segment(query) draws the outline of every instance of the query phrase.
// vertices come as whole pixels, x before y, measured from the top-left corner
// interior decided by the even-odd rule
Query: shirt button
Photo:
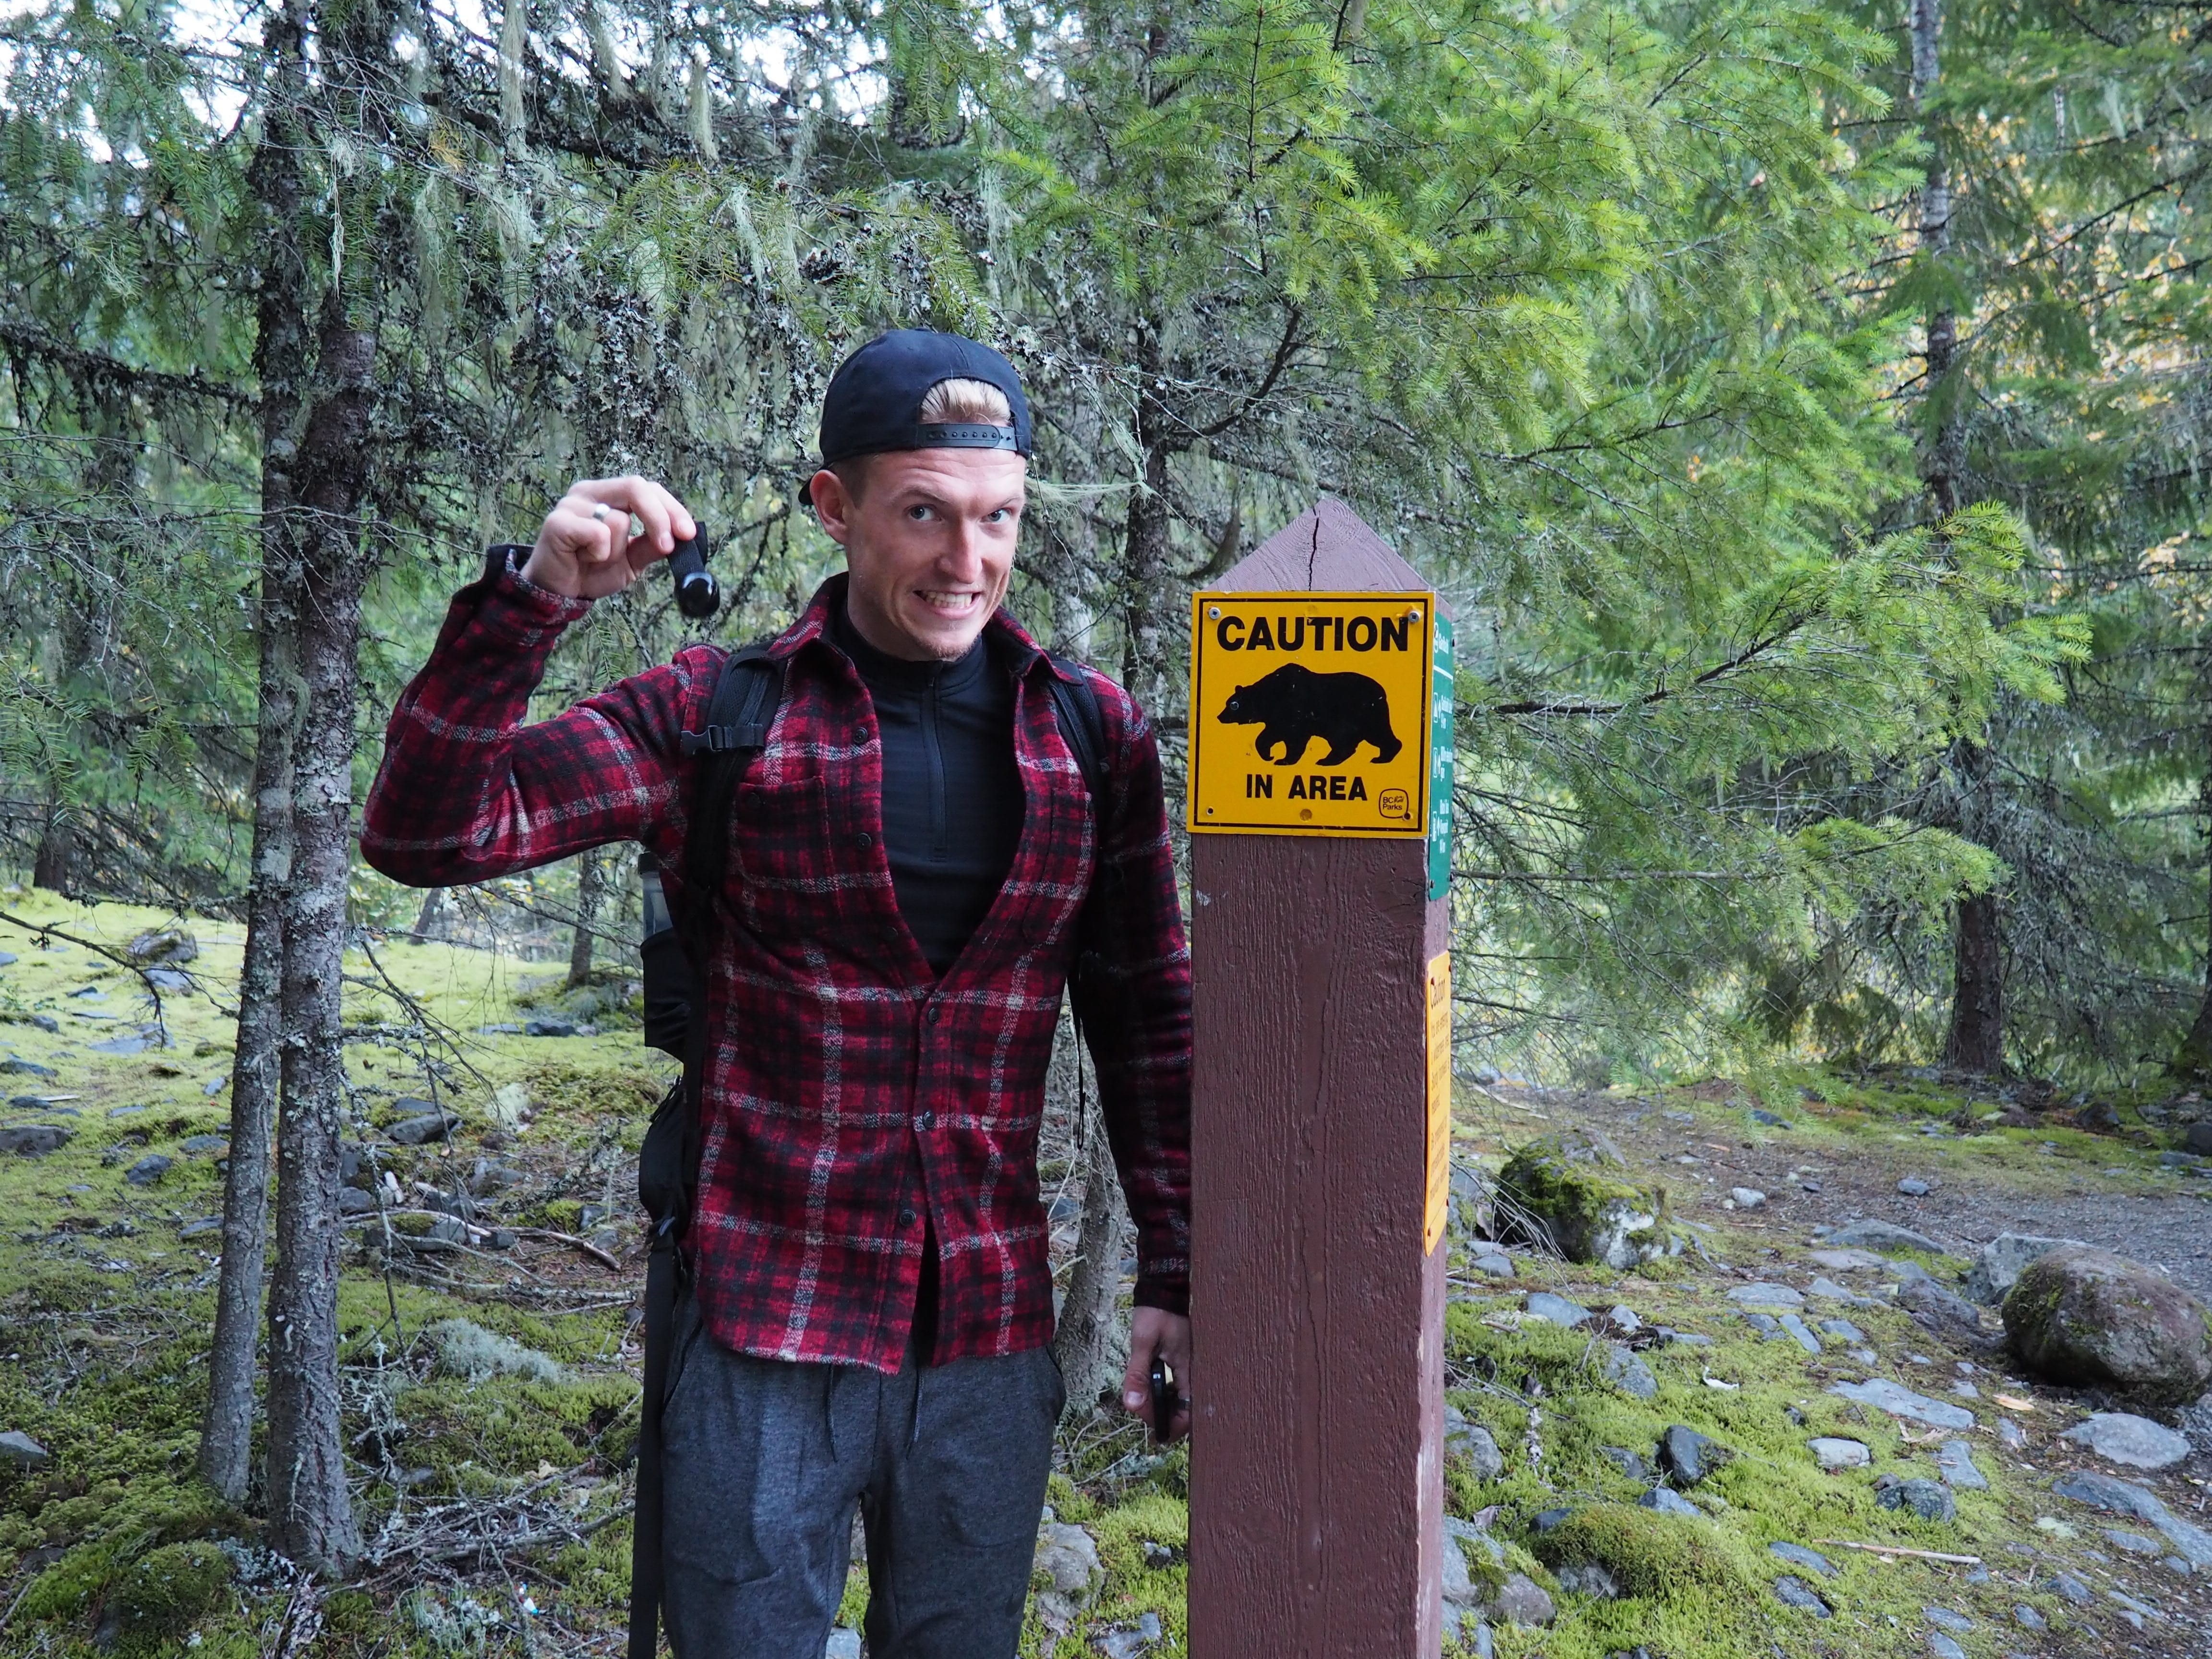
[[[858,845],[861,850],[868,850],[873,845],[873,836],[868,832],[860,832],[857,837]]]
[[[933,1025],[940,1022],[941,1010],[934,1005],[927,1009],[925,1015],[926,1022]]]
[[[916,1117],[915,1127],[920,1132],[930,1132],[934,1127],[934,1115],[928,1111],[924,1111]]]
[[[865,746],[868,741],[868,727],[856,724],[852,729],[852,740],[854,744]]]
[[[916,1213],[912,1208],[905,1208],[899,1212],[898,1222],[902,1227],[910,1227],[915,1224],[917,1218]]]

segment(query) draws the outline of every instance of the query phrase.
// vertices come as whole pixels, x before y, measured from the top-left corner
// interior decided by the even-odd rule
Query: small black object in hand
[[[705,537],[703,528],[695,525],[695,533],[691,538],[677,541],[669,560],[680,611],[687,617],[700,620],[714,615],[720,605],[720,589],[716,577],[706,568]]]

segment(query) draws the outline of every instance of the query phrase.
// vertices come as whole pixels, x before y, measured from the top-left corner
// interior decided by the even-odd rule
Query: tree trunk
[[[1126,514],[1123,552],[1125,623],[1123,685],[1147,713],[1157,716],[1165,706],[1171,633],[1181,619],[1168,604],[1170,514],[1167,495],[1170,421],[1155,388],[1163,360],[1158,330],[1148,318],[1139,322],[1134,355],[1139,380],[1134,437],[1144,463],[1141,487],[1132,491]]]
[[[1956,903],[1954,996],[1945,1064],[1960,1070],[1993,1076],[2004,1072],[2004,1036],[2002,921],[1997,893],[1994,890],[1960,898]],[[1971,839],[1984,839],[1992,757],[1984,745],[1962,739],[1954,747],[1954,773],[1964,798],[1961,824]]]
[[[1117,1382],[1128,1351],[1117,1307],[1127,1212],[1105,1130],[1094,1106],[1087,1113],[1084,1205],[1078,1246],[1079,1256],[1060,1311],[1052,1348],[1066,1384],[1068,1411],[1085,1415],[1097,1407],[1103,1392]]]
[[[33,886],[67,895],[74,864],[74,826],[60,800],[58,790],[50,788],[33,861]]]
[[[410,941],[418,945],[431,941],[443,927],[447,902],[447,889],[433,888],[426,892],[409,936]]]
[[[572,988],[588,985],[591,981],[596,928],[607,884],[603,854],[594,848],[579,855],[579,883],[575,925],[573,930],[567,985]]]
[[[270,1543],[282,1553],[321,1572],[340,1571],[358,1552],[341,1439],[336,1359],[340,1229],[338,1141],[344,1085],[341,1024],[342,966],[351,842],[351,779],[360,608],[364,572],[359,515],[367,476],[376,335],[353,324],[337,295],[329,296],[317,366],[321,393],[308,418],[298,461],[303,552],[298,642],[307,702],[295,751],[294,872],[284,916],[283,1099],[278,1136],[277,1263],[270,1309]]]
[[[2201,1084],[2212,1081],[2212,914],[2208,914],[2203,997],[2196,1019],[2172,1062],[2172,1069],[2180,1079]],[[2203,736],[2205,758],[2199,781],[2198,806],[2208,875],[2212,873],[2212,720],[2208,720]],[[2209,711],[2212,709],[2212,652],[2206,653],[2199,694]],[[2208,889],[2208,912],[2212,912],[2212,889]]]
[[[297,236],[301,188],[295,116],[301,75],[301,35],[297,15],[288,9],[272,12],[264,40],[275,70],[270,112],[250,172],[265,262],[260,273],[255,364],[261,399],[262,468],[258,720],[255,758],[253,849],[234,1065],[218,1299],[210,1364],[210,1393],[198,1460],[201,1477],[233,1504],[243,1500],[249,1483],[256,1358],[262,1312],[271,1130],[279,1081],[284,909],[293,861],[293,748],[299,711],[295,501],[295,424],[306,366],[305,276]]]

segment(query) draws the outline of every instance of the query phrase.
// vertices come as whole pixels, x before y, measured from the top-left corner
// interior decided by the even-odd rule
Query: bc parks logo
[[[1191,827],[1388,834],[1419,830],[1423,809],[1430,640],[1425,603],[1407,604],[1412,596],[1363,595],[1316,615],[1315,601],[1352,596],[1201,595],[1194,644]],[[1338,667],[1348,654],[1358,667]]]

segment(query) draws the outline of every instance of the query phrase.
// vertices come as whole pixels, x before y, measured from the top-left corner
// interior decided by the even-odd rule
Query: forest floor
[[[80,943],[0,925],[0,1654],[193,1653],[198,1659],[616,1654],[623,1644],[642,1264],[631,1195],[636,1146],[674,1065],[641,1044],[623,983],[564,998],[547,967],[441,945],[379,942],[349,961],[348,1054],[359,1164],[341,1298],[342,1377],[363,1561],[343,1587],[304,1581],[259,1545],[253,1507],[225,1507],[191,1475],[215,1289],[238,927],[187,918],[198,950],[153,1012],[137,975]],[[1453,1410],[1501,1449],[1491,1479],[1458,1448],[1446,1471],[1452,1528],[1479,1586],[1519,1571],[1549,1595],[1553,1622],[1491,1632],[1498,1654],[1708,1659],[1963,1654],[2208,1655],[2212,1581],[2140,1553],[2154,1528],[2053,1495],[2054,1476],[2093,1465],[2156,1491],[2174,1515],[2209,1527],[2206,1454],[2156,1475],[2105,1466],[2054,1436],[2102,1402],[2017,1376],[1984,1333],[1925,1330],[1890,1299],[1912,1267],[1954,1279],[1972,1249],[2001,1230],[2052,1231],[2106,1244],[2212,1292],[2212,1181],[2168,1165],[2137,1102],[2035,1111],[1911,1076],[1848,1081],[1808,1073],[1785,1099],[1718,1081],[1641,1096],[1463,1084],[1455,1092],[1459,1158],[1478,1170],[1537,1133],[1598,1128],[1639,1181],[1662,1183],[1695,1249],[1626,1274],[1512,1250],[1510,1279],[1476,1269],[1479,1241],[1455,1234],[1448,1378]],[[1023,1651],[1056,1659],[1181,1651],[1187,1575],[1184,1454],[1155,1455],[1128,1419],[1092,1414],[1064,1428]],[[1767,1280],[1810,1293],[1815,1275],[1863,1300],[1803,1310],[1852,1320],[1864,1342],[1815,1353],[1763,1336],[1725,1291]],[[1627,1473],[1676,1424],[1717,1442],[1723,1465],[1690,1492],[1695,1519],[1633,1507],[1650,1481]],[[1985,1486],[1958,1486],[1954,1519],[1926,1522],[1875,1504],[1877,1476],[1935,1474],[1934,1452],[1964,1437]],[[0,890],[0,912],[117,950],[164,915]],[[1951,1254],[1888,1255],[1849,1269],[1814,1262],[1815,1231],[1869,1216],[1932,1232]],[[1973,1414],[1971,1430],[1928,1432],[1826,1390],[1882,1376]],[[1063,1262],[1080,1212],[1062,1147],[1047,1142],[1043,1168]],[[1620,1595],[1577,1578],[1559,1541],[1598,1535]],[[1823,1474],[1805,1443],[1821,1433],[1863,1442],[1869,1467]],[[856,1656],[866,1571],[856,1561],[830,1653]],[[1586,1328],[1533,1318],[1528,1294],[1549,1291],[1597,1311]],[[1827,1614],[1783,1606],[1771,1586],[1787,1571],[1815,1587]],[[426,1097],[459,1121],[416,1146]],[[1653,1386],[1642,1398],[1607,1357],[1631,1351]],[[1832,1573],[1771,1557],[1774,1542],[1813,1548]],[[1728,1208],[1735,1186],[1766,1193],[1758,1209]]]

